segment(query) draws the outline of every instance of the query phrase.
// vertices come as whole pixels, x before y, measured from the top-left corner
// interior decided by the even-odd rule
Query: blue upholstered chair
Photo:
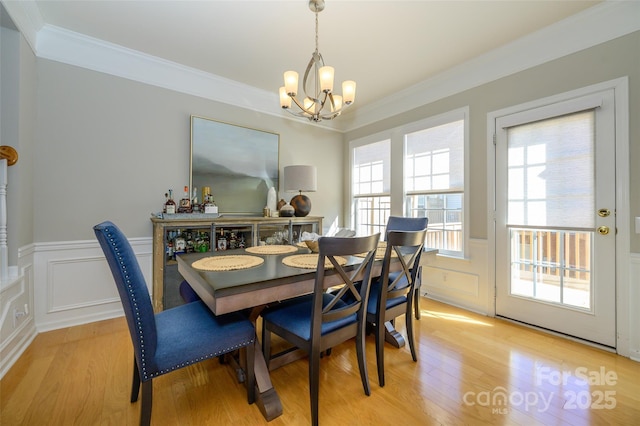
[[[427,229],[428,223],[428,217],[415,218],[398,216],[389,216],[386,227],[386,232],[391,231],[419,231],[423,229]],[[421,267],[418,265],[417,276],[417,280],[414,292],[414,314],[416,319],[420,319],[420,297],[421,275]],[[392,273],[391,280],[393,281],[395,277]]]
[[[181,297],[185,303],[189,303],[202,300],[199,296],[187,281],[182,281],[179,287],[179,293]]]
[[[201,361],[245,347],[247,374],[246,384],[249,403],[253,403],[255,398],[254,354],[255,330],[252,323],[240,315],[233,314],[216,317],[202,301],[197,301],[154,314],[148,289],[134,253],[125,235],[112,222],[103,222],[93,228],[108,263],[121,299],[134,348],[134,363],[131,402],[136,402],[142,384],[142,401],[140,425],[150,425],[152,405],[152,379],[159,376]]]
[[[339,344],[355,337],[355,342],[361,379],[366,396],[370,393],[365,354],[365,328],[366,302],[368,298],[372,267],[379,237],[379,233],[371,236],[350,238],[330,237],[320,237],[319,242],[319,254],[313,294],[284,302],[280,305],[266,310],[262,313],[263,321],[262,341],[264,354],[268,364],[271,358],[271,333],[275,333],[296,347],[305,351],[309,356],[309,376],[312,425],[318,425],[319,400],[319,378],[321,353]],[[335,258],[366,253],[363,261],[356,270],[350,271],[343,268]],[[345,283],[339,290],[331,293],[324,291],[329,284]],[[325,268],[325,260],[331,261],[332,268]],[[350,294],[350,302],[344,302],[346,293]],[[358,290],[355,285],[358,280],[362,282]]]
[[[385,323],[390,320],[393,324],[395,318],[404,314],[408,342],[413,360],[417,361],[414,339],[412,308],[414,301],[413,295],[415,290],[418,267],[427,231],[424,229],[420,231],[386,231],[387,244],[383,261],[381,277],[371,283],[371,287],[367,309],[367,322],[375,327],[376,354],[379,384],[382,388],[385,384],[384,369],[384,348],[386,327]],[[393,260],[392,253],[396,256],[401,265],[401,271],[393,274],[388,273]]]

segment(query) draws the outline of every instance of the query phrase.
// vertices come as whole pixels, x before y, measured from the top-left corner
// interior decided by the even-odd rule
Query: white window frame
[[[462,246],[460,251],[452,251],[439,249],[439,254],[456,258],[466,258],[469,244],[469,219],[470,215],[467,207],[468,203],[469,179],[469,107],[467,106],[418,121],[402,127],[402,137],[403,159],[402,177],[404,186],[406,177],[404,167],[406,154],[405,149],[406,146],[405,141],[406,135],[453,122],[463,120],[463,151],[464,164],[463,168],[464,178],[463,188],[462,192],[458,191],[450,191],[444,190],[440,192],[424,191],[412,191],[409,193],[405,188],[403,191],[403,201],[404,207],[403,212],[405,216],[410,216],[408,197],[420,194],[441,195],[462,193]]]
[[[390,215],[402,216],[406,214],[405,209],[405,201],[406,195],[404,173],[404,135],[424,129],[453,121],[464,119],[464,180],[463,203],[463,224],[462,233],[463,245],[461,253],[454,255],[440,253],[438,254],[455,258],[468,258],[469,236],[469,222],[470,214],[468,210],[470,165],[469,160],[469,107],[465,106],[448,112],[403,125],[358,139],[349,142],[348,195],[350,202],[350,226],[355,229],[356,225],[355,197],[353,191],[353,173],[354,149],[361,146],[378,142],[388,139],[391,141],[391,178],[390,202]]]
[[[354,158],[356,149],[368,145],[388,141],[390,150],[389,155],[391,160],[392,142],[389,137],[374,137],[364,139],[358,143],[350,144],[349,167],[349,191],[351,203],[351,220],[352,226],[357,232],[361,226],[358,221],[358,211],[357,206],[359,201],[366,198],[389,198],[389,204],[391,207],[390,192],[385,191],[365,193],[356,195],[354,191]],[[386,225],[386,221],[392,211],[384,209],[382,213],[383,220],[377,224],[370,224],[370,228],[371,233],[380,232],[383,236]],[[390,163],[388,172],[392,175],[392,167]],[[388,178],[391,180],[392,176]]]

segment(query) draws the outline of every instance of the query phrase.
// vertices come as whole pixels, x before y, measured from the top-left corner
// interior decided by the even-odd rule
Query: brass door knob
[[[611,213],[609,209],[603,208],[598,210],[598,215],[601,217],[608,217],[610,214]]]
[[[606,235],[608,234],[610,230],[609,227],[605,226],[601,226],[597,228],[598,233],[602,235]]]

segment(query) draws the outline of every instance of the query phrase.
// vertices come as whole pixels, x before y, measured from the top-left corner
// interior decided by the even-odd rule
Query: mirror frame
[[[210,187],[212,196],[219,209],[220,215],[241,215],[262,216],[263,209],[266,204],[269,188],[274,187],[277,192],[279,188],[279,134],[218,121],[200,116],[191,115],[191,146],[189,187],[192,192],[195,184],[199,201],[202,201],[202,187]]]

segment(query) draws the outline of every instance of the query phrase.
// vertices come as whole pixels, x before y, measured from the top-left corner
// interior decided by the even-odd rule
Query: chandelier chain
[[[319,34],[318,28],[319,26],[318,13],[316,10],[315,15],[315,52],[318,53],[319,51],[319,44],[318,39],[319,41],[318,32]]]

